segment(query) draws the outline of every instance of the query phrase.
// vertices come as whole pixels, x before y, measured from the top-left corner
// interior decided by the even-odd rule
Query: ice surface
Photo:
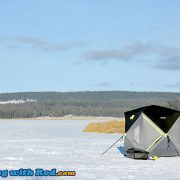
[[[120,137],[120,135],[111,135],[91,133],[85,133],[81,131],[90,121],[80,121],[44,120],[0,120],[0,170],[6,169],[11,170],[11,169],[30,168],[34,169],[38,168],[51,169],[55,168],[58,170],[75,170],[77,174],[75,177],[33,177],[29,178],[25,177],[20,177],[14,178],[10,177],[5,179],[47,179],[45,180],[54,179],[80,179],[84,180],[93,179],[113,180],[120,179],[144,179],[148,180],[155,179],[180,179],[180,157],[160,158],[156,161],[148,160],[134,160],[126,158],[120,155],[116,147],[114,147],[103,156],[100,154],[104,151]],[[117,144],[118,147],[121,144]]]

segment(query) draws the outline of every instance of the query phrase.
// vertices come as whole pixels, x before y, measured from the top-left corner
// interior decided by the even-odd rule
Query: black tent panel
[[[125,131],[126,133],[129,129],[138,118],[142,112],[143,113],[146,114],[150,119],[166,133],[167,133],[172,126],[178,118],[180,115],[180,111],[175,110],[168,108],[155,105],[149,105],[151,106],[147,106],[130,111],[126,112],[125,113]]]
[[[158,127],[160,127],[166,134],[178,118],[180,116],[180,112],[175,110],[163,107],[157,106],[153,106],[155,105],[151,106],[147,108],[143,111],[145,115],[146,114]]]
[[[126,112],[124,113],[125,115],[125,131],[126,133],[129,129],[134,123],[138,118],[143,110],[144,110],[145,107],[140,108],[136,109],[135,109],[131,111]]]

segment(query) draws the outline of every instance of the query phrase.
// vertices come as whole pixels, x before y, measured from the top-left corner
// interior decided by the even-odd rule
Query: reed
[[[85,128],[83,131],[84,132],[89,132],[104,133],[109,133],[107,134],[116,133],[121,133],[119,134],[125,133],[125,124],[123,120],[120,121],[114,120],[115,121],[101,122],[96,123],[92,122],[94,123],[89,123]]]

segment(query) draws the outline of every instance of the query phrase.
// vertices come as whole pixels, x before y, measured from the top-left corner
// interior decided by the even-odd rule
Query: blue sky
[[[44,91],[54,91],[119,90],[142,91],[172,91],[179,92],[180,88],[180,27],[179,23],[180,15],[180,1],[176,0],[172,1],[168,0],[139,0],[135,1],[129,0],[124,1],[120,0],[35,0],[28,1],[20,0],[0,1],[0,60],[1,66],[0,77],[0,92]]]

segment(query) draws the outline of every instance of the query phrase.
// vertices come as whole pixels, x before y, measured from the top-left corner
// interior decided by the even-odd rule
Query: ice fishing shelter
[[[125,130],[126,134],[124,142],[125,154],[130,157],[137,159],[142,157],[146,158],[146,154],[153,156],[160,156],[158,157],[167,156],[180,156],[180,111],[175,110],[159,106],[154,105],[150,105],[137,109],[131,111],[125,112]],[[135,154],[137,151],[141,155]]]

